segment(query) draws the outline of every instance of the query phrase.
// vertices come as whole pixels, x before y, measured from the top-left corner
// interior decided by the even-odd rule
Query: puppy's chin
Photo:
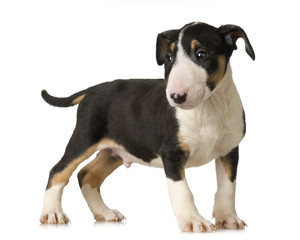
[[[174,104],[173,108],[174,107],[175,107],[185,110],[190,110],[196,107],[198,105],[189,105],[185,104],[187,105],[183,104]]]

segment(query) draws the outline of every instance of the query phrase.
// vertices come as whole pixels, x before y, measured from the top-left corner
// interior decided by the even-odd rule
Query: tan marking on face
[[[173,42],[172,44],[171,42],[170,48],[171,52],[174,52],[176,44]]]
[[[218,57],[218,69],[213,73],[209,75],[207,82],[209,83],[213,83],[215,88],[216,87],[220,82],[224,76],[225,74],[226,61],[225,56],[221,55],[219,56]]]
[[[201,44],[197,39],[196,41],[195,39],[191,41],[190,46],[191,50],[193,51],[197,48],[201,46]]]
[[[98,147],[99,144],[95,144],[92,146],[87,150],[79,157],[75,159],[66,166],[66,168],[59,172],[54,175],[50,181],[50,183],[48,186],[49,189],[52,186],[57,185],[63,183],[66,185],[68,182],[70,177],[75,170],[79,164],[88,158],[97,151]]]
[[[76,98],[72,101],[72,105],[74,105],[79,104],[86,95],[87,94],[84,94]]]
[[[92,188],[96,188],[99,191],[101,185],[107,176],[108,176],[117,168],[123,164],[123,163],[120,157],[112,157],[112,150],[110,149],[104,149],[99,152],[97,156],[94,160],[81,170],[85,172],[85,174],[82,181],[82,186],[86,184],[89,184]]]
[[[227,157],[221,157],[220,159],[224,167],[226,173],[229,180],[230,182],[231,180],[232,174],[231,167],[229,161]]]

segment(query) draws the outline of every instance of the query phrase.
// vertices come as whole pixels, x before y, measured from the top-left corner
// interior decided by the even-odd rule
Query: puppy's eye
[[[203,51],[205,50],[199,49],[196,54],[198,60],[202,60],[202,61],[207,59],[208,55],[207,52]]]
[[[173,59],[171,55],[169,53],[166,57],[166,61],[168,62],[172,62],[172,58]]]

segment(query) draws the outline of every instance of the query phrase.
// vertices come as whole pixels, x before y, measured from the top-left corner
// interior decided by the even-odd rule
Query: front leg
[[[194,199],[186,181],[184,168],[185,162],[180,156],[180,154],[171,159],[169,158],[163,159],[165,172],[166,174],[169,192],[170,197],[174,212],[178,222],[179,227],[182,231],[187,232],[211,232],[215,230],[215,226],[205,219],[199,214],[197,209],[194,203]]]
[[[213,217],[215,217],[215,224],[217,228],[234,229],[242,229],[246,226],[245,222],[238,217],[235,208],[235,200],[236,180],[237,168],[239,156],[238,151],[238,147],[236,147],[227,155],[216,160],[217,185],[218,185],[217,191],[215,195],[215,201],[213,213]]]

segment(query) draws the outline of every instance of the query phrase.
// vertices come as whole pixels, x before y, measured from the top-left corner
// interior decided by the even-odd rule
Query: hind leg
[[[90,157],[98,148],[98,144],[87,141],[80,142],[79,139],[83,139],[83,135],[79,131],[75,131],[71,138],[64,155],[60,161],[54,166],[50,172],[49,177],[48,183],[46,189],[43,208],[40,220],[41,223],[46,224],[67,224],[69,221],[69,219],[62,209],[61,202],[64,187],[66,186],[68,182],[70,177],[79,164],[83,161]]]
[[[106,177],[110,175],[115,169],[122,165],[122,161],[120,157],[116,156],[112,156],[112,149],[102,149],[98,154],[96,158],[79,172],[78,175],[79,184],[81,188],[83,196],[86,200],[88,205],[94,216],[97,221],[121,221],[126,218],[118,211],[110,209],[105,205],[101,196],[100,188],[102,184]]]

